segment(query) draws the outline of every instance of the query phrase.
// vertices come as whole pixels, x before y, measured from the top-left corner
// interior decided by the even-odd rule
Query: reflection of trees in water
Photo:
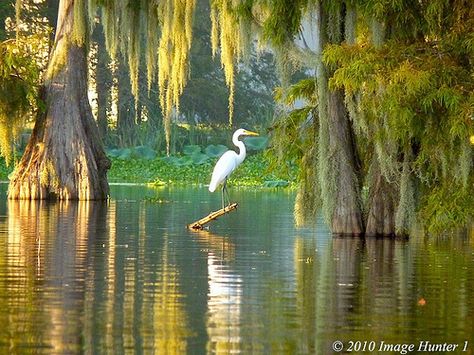
[[[150,252],[151,248],[147,220],[150,216],[144,204],[130,204],[129,209],[138,209],[127,214],[118,211],[116,203],[112,202],[110,207],[109,230],[108,239],[104,245],[104,253],[93,263],[96,270],[104,270],[108,281],[104,284],[100,278],[92,288],[91,302],[94,306],[90,311],[90,320],[92,327],[102,335],[91,334],[92,351],[110,351],[118,354],[126,349],[140,352],[153,349],[157,353],[186,353],[189,332],[186,312],[183,305],[183,295],[180,289],[180,272],[176,263],[173,259],[169,235],[165,232],[160,240],[160,248]],[[105,320],[97,316],[97,312],[104,312],[106,316]],[[100,291],[105,286],[105,293]]]
[[[326,262],[328,266],[326,271],[319,276],[320,279],[330,279],[324,291],[316,289],[316,293],[324,293],[324,301],[318,309],[316,320],[318,324],[318,338],[323,340],[317,346],[325,350],[330,349],[333,340],[349,341],[366,340],[390,340],[392,330],[387,329],[387,325],[394,326],[399,322],[392,323],[391,317],[396,317],[405,311],[398,303],[399,298],[398,293],[402,292],[407,280],[407,274],[398,267],[404,265],[406,261],[403,254],[398,255],[395,263],[395,246],[403,247],[401,243],[389,238],[382,239],[368,238],[364,239],[356,238],[333,238],[332,245],[328,250]],[[400,333],[396,332],[397,338],[400,342]]]
[[[1,278],[0,291],[1,342],[7,342],[13,352],[26,346],[31,348],[48,347],[53,353],[64,353],[81,351],[122,353],[125,349],[142,352],[147,349],[168,353],[182,353],[186,351],[186,340],[189,336],[186,315],[180,290],[179,273],[176,263],[171,257],[174,252],[169,250],[169,237],[165,234],[157,256],[147,252],[146,217],[145,209],[140,207],[137,224],[139,228],[138,236],[129,231],[128,227],[136,223],[118,215],[115,201],[108,205],[97,202],[60,202],[51,204],[34,201],[9,201],[7,223],[1,226],[7,231],[7,238],[0,241],[3,245],[0,249],[0,270],[8,276]]]
[[[59,353],[78,352],[159,352],[180,353],[196,349],[218,352],[328,353],[333,340],[374,340],[395,341],[417,339],[450,341],[469,336],[474,328],[474,317],[471,298],[474,293],[472,238],[430,238],[410,242],[388,239],[329,238],[318,230],[316,235],[295,236],[292,250],[287,250],[289,236],[278,235],[280,225],[272,226],[272,238],[257,236],[261,224],[257,224],[251,240],[224,237],[206,231],[178,236],[162,225],[163,221],[175,221],[181,210],[168,207],[157,210],[142,203],[111,202],[107,205],[93,202],[57,203],[9,201],[5,219],[0,219],[0,325],[0,347],[11,343],[11,352],[19,352],[23,347],[46,346]],[[426,306],[418,306],[417,301],[423,296]]]
[[[324,353],[330,351],[332,342],[336,340],[346,341],[357,340],[396,342],[418,339],[436,341],[468,337],[474,326],[474,319],[467,295],[472,295],[474,291],[473,278],[468,275],[473,263],[469,239],[447,238],[441,241],[436,238],[430,238],[421,246],[415,242],[409,248],[406,241],[387,238],[383,239],[333,238],[329,248],[316,252],[317,247],[314,239],[297,238],[295,242],[295,265],[299,321],[302,332],[301,353],[313,352]],[[426,306],[417,305],[420,298],[426,299]],[[452,253],[457,248],[460,253]]]
[[[88,236],[94,234],[101,208],[100,204],[91,202],[71,203],[66,202],[50,203],[42,201],[8,201],[7,237],[1,250],[7,251],[2,257],[5,263],[3,270],[8,276],[7,281],[0,289],[3,295],[0,299],[6,303],[1,305],[2,325],[2,340],[10,343],[10,351],[16,352],[25,348],[49,347],[51,352],[60,353],[80,350],[82,339],[82,324],[78,322],[80,310],[84,307],[84,283],[86,279]]]
[[[316,268],[319,267],[320,261],[317,256],[317,246],[314,238],[306,239],[300,237],[295,238],[294,253],[296,288],[297,316],[299,320],[299,326],[301,330],[298,353],[305,354],[310,353],[314,353],[315,344],[316,324],[314,320],[316,312],[316,295],[314,292],[317,282],[317,275]]]

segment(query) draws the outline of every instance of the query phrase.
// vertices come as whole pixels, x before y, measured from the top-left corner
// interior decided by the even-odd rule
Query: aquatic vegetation
[[[129,158],[131,159],[112,158],[112,166],[108,174],[109,182],[116,182],[147,183],[158,186],[167,185],[205,185],[209,184],[213,166],[218,159],[207,157],[206,161],[201,163],[194,163],[190,155],[180,155],[182,156],[162,157],[158,157],[151,160]],[[295,173],[291,176],[284,173],[279,174],[275,171],[269,172],[270,163],[267,157],[262,153],[248,156],[245,162],[233,173],[228,182],[231,186],[280,187],[293,186]]]

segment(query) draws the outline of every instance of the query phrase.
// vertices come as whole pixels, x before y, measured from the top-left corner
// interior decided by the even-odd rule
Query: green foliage
[[[4,19],[11,18],[14,16],[15,11],[14,6],[13,4],[15,0],[11,0],[7,1],[2,1],[0,4],[0,41],[2,41],[6,39],[6,35]]]
[[[455,230],[462,226],[467,226],[473,222],[474,210],[474,180],[471,176],[468,186],[464,187],[462,185],[446,183],[427,190],[424,195],[421,213],[426,226],[429,233],[436,234],[443,232]]]
[[[428,230],[439,229],[440,221],[448,228],[454,227],[457,222],[466,221],[467,208],[452,208],[449,214],[447,212],[453,198],[442,189],[448,182],[460,187],[456,198],[460,206],[465,206],[465,202],[461,200],[473,170],[472,147],[469,143],[469,138],[473,131],[474,85],[472,33],[474,7],[464,2],[453,1],[452,10],[443,0],[417,4],[412,8],[408,8],[402,3],[395,6],[389,2],[373,2],[369,5],[378,17],[382,18],[401,10],[410,23],[409,28],[416,29],[411,35],[397,24],[392,24],[390,37],[383,45],[374,46],[364,40],[355,45],[328,45],[324,51],[324,62],[335,71],[329,82],[330,88],[343,88],[354,125],[358,130],[360,145],[359,150],[366,153],[365,160],[375,152],[385,178],[399,186],[400,197],[397,213],[397,230],[406,232],[414,222],[416,211],[425,211],[421,214]],[[422,198],[418,202],[414,198],[416,191],[420,191]],[[441,209],[435,213],[433,207],[437,203]]]
[[[256,151],[263,150],[267,148],[268,142],[268,137],[262,136],[260,137],[249,137],[244,139],[245,144],[248,150],[251,151]]]
[[[159,157],[152,160],[138,159],[131,159],[125,160],[117,158],[112,158],[112,167],[108,173],[109,181],[114,182],[151,183],[157,185],[204,185],[209,183],[216,158],[210,159],[201,164],[193,162],[192,156],[184,156],[182,157]],[[289,177],[285,175],[279,175],[268,171],[269,160],[262,154],[256,154],[248,157],[231,176],[228,183],[232,186],[257,186],[280,187],[286,186],[290,184]]]
[[[298,100],[302,99],[309,103],[309,104],[316,105],[316,81],[312,78],[305,78],[292,85],[285,90],[282,88],[277,88],[275,91],[275,99],[277,102],[281,102],[287,105],[292,106]]]
[[[187,155],[193,155],[201,152],[201,147],[197,145],[186,145],[185,147],[184,145],[183,153]]]
[[[306,104],[301,108],[295,108],[291,110],[284,110],[277,116],[273,125],[270,129],[271,133],[271,142],[268,154],[273,157],[271,168],[278,169],[284,171],[289,171],[293,170],[295,165],[303,169],[302,164],[304,156],[311,150],[315,143],[314,138],[314,112],[316,109],[315,79],[310,78],[302,80],[286,89],[279,88],[276,90],[275,99],[279,102],[291,107],[299,100]],[[300,180],[304,175],[304,171],[301,172]]]
[[[193,166],[207,164],[219,157],[228,149],[226,146],[220,145],[210,145],[205,148],[203,153],[201,146],[193,144],[191,145],[185,145],[183,148],[183,155],[174,155],[158,158],[165,162],[176,167]],[[133,160],[153,160],[157,158],[157,154],[156,151],[146,146],[137,146],[139,147],[127,148],[120,148],[108,149],[107,153],[109,157],[119,160],[124,160],[128,161]],[[259,139],[255,141],[245,142],[249,149],[257,151],[264,149],[268,141],[268,137],[258,137]]]
[[[140,159],[151,160],[156,158],[157,154],[154,150],[146,146],[138,146],[133,148],[128,148],[108,149],[107,152],[108,155],[113,158],[117,158],[122,160],[133,159]]]
[[[300,29],[303,13],[308,2],[307,0],[296,0],[294,1],[280,0],[272,1],[264,1],[263,3],[268,6],[269,13],[263,24],[263,31],[264,37],[276,46],[280,46],[297,34]]]
[[[226,146],[222,145],[210,145],[205,148],[205,154],[212,158],[219,157],[228,149]]]
[[[26,45],[18,40],[9,40],[0,43],[0,154],[6,158],[7,164],[12,159],[12,145],[13,141],[23,128],[27,115],[32,113],[32,108],[38,107],[37,87],[38,83],[39,71],[35,61],[31,59],[33,53],[25,51]],[[23,41],[29,41],[26,37]],[[35,49],[32,45],[30,48]]]
[[[327,64],[338,67],[330,81],[330,86],[336,88],[344,88],[348,94],[361,93],[360,110],[370,114],[368,118],[379,127],[381,118],[387,115],[385,130],[376,133],[389,135],[390,140],[397,140],[406,145],[410,144],[413,137],[427,142],[422,147],[437,147],[453,143],[458,145],[469,136],[469,130],[472,125],[471,116],[473,99],[472,66],[465,62],[466,56],[472,56],[473,52],[466,49],[460,53],[451,50],[451,38],[447,36],[432,43],[421,43],[403,44],[397,41],[388,41],[382,48],[377,49],[364,43],[357,46],[328,46],[324,53],[324,59]],[[452,151],[457,150],[454,145]]]
[[[288,181],[284,180],[266,180],[268,181],[264,181],[263,186],[266,187],[273,188],[286,187],[289,185]]]
[[[12,173],[13,169],[13,167],[10,163],[10,165],[7,165],[5,159],[1,157],[0,158],[0,181],[5,182],[3,181],[8,181],[8,176]]]

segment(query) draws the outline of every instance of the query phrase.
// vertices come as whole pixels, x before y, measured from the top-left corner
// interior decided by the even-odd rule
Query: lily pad
[[[156,151],[146,146],[138,146],[133,149],[133,157],[149,160],[155,159],[157,155]]]
[[[196,153],[191,156],[193,164],[200,165],[205,163],[210,159],[208,155],[201,153]]]
[[[186,155],[191,156],[194,154],[199,153],[201,153],[201,147],[197,145],[185,145],[183,149],[183,153]]]
[[[107,149],[106,152],[109,157],[116,158],[120,156],[121,152],[122,149]]]
[[[229,149],[226,146],[222,145],[213,145],[211,144],[205,148],[205,154],[210,157],[212,158],[219,157],[226,151]]]
[[[268,137],[249,137],[244,140],[246,146],[248,150],[252,150],[256,151],[265,149],[267,147],[268,141]]]
[[[122,160],[127,160],[131,158],[132,156],[132,150],[129,148],[124,148],[122,149],[117,149],[118,153],[117,151],[118,155],[115,157]]]

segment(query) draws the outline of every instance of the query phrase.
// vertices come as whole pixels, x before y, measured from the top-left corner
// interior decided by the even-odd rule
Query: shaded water
[[[210,231],[190,232],[184,226],[220,206],[219,194],[210,195],[205,189],[150,190],[144,187],[113,186],[109,203],[48,203],[4,201],[6,186],[2,184],[0,204],[0,353],[163,353],[330,353],[334,341],[341,340],[346,351],[353,341],[371,341],[378,351],[382,343],[412,343],[418,346],[420,341],[457,344],[460,352],[467,342],[467,354],[473,353],[474,323],[474,240],[467,238],[414,238],[409,241],[382,239],[333,239],[322,222],[311,228],[295,228],[293,221],[293,194],[285,191],[253,190],[232,191],[232,199],[240,202],[239,209],[213,223]],[[143,196],[154,196],[160,201],[148,202],[143,200]]]

